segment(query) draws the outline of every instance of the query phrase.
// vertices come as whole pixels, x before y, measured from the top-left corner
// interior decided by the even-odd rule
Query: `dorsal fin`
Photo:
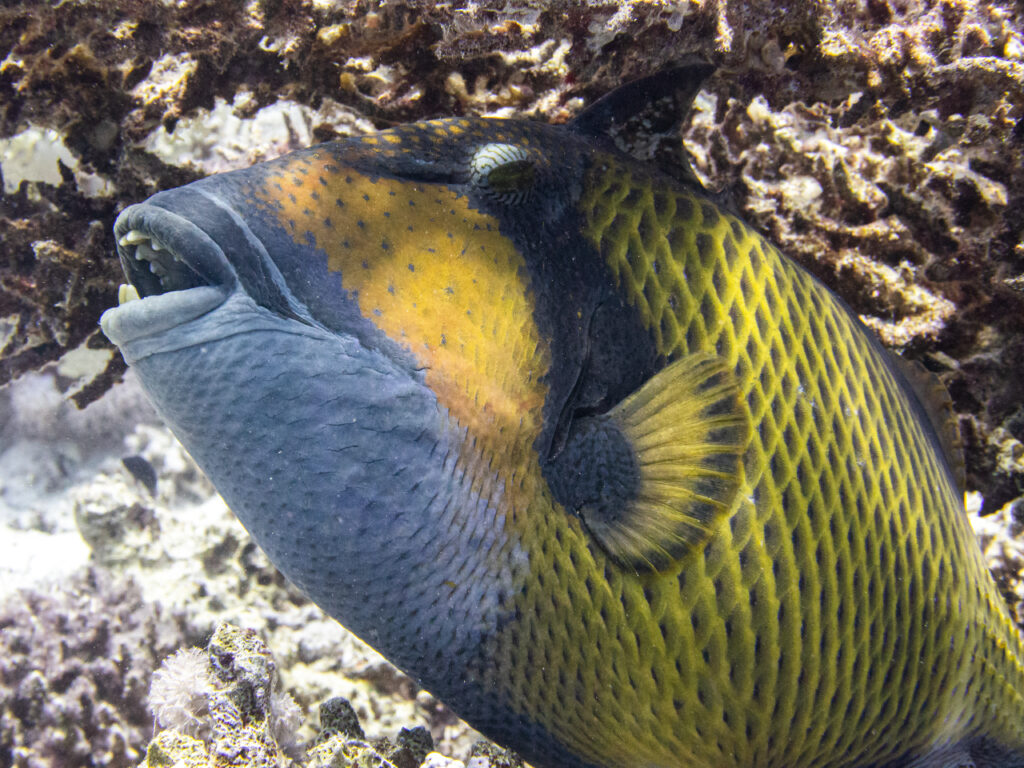
[[[916,396],[930,422],[961,493],[965,492],[966,474],[963,445],[958,423],[950,394],[939,378],[918,361],[908,359],[892,353],[891,357]]]
[[[620,150],[638,159],[655,162],[659,169],[686,184],[702,188],[693,172],[682,143],[680,130],[689,113],[691,104],[703,83],[714,71],[715,67],[702,59],[692,58],[669,69],[624,84],[598,100],[569,123],[569,129],[584,135],[608,138]]]

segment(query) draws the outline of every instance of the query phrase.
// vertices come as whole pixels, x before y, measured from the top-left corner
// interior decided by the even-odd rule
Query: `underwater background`
[[[461,115],[521,116],[561,123],[623,81],[669,67],[687,54],[699,54],[720,68],[700,92],[682,137],[698,178],[847,301],[888,346],[926,364],[949,388],[965,444],[969,511],[1005,597],[1024,624],[1024,7],[1021,2],[858,0],[846,2],[693,1],[601,3],[278,2],[22,2],[0,7],[0,563],[0,766],[138,766],[160,724],[204,730],[182,698],[225,682],[203,680],[186,652],[157,673],[165,658],[189,646],[205,646],[223,621],[258,634],[223,634],[255,660],[239,675],[276,683],[274,745],[261,744],[264,764],[328,764],[310,743],[344,728],[317,709],[335,696],[349,699],[369,738],[424,726],[441,753],[481,768],[514,759],[471,746],[478,737],[438,702],[322,613],[277,573],[159,420],[96,323],[122,281],[111,228],[118,211],[154,192],[320,142],[430,117]],[[379,749],[396,765],[418,765],[426,752],[417,733]]]

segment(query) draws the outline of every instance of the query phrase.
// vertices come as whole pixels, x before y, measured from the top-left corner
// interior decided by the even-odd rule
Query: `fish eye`
[[[485,194],[498,202],[507,203],[519,203],[527,198],[533,186],[535,173],[535,164],[524,147],[506,143],[489,143],[478,148],[474,153],[470,162],[470,174],[472,183]]]

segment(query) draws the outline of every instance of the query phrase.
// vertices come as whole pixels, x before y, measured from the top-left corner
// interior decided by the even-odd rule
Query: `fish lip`
[[[100,325],[107,338],[120,349],[129,364],[159,349],[158,339],[163,335],[173,331],[215,310],[226,303],[231,293],[219,287],[205,285],[189,289],[173,291],[127,302],[106,310],[100,318]]]
[[[143,299],[168,293],[206,285],[220,287],[229,290],[237,284],[237,276],[219,245],[205,232],[189,220],[158,205],[143,203],[128,207],[119,216],[114,227],[117,251],[124,274]],[[150,240],[134,244],[124,242],[124,237],[133,231],[145,235]],[[166,273],[162,279],[143,264],[146,260],[159,267]],[[163,247],[156,250],[147,247],[148,258],[140,258],[141,244],[149,245],[156,243]]]

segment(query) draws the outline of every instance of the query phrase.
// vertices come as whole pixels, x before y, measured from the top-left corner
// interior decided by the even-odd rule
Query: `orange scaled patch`
[[[546,388],[540,380],[549,367],[549,349],[535,328],[524,260],[509,240],[499,234],[497,220],[475,210],[446,187],[381,178],[374,180],[336,164],[328,153],[310,153],[265,178],[267,201],[299,244],[313,244],[327,253],[329,270],[341,272],[343,287],[355,297],[361,312],[390,337],[409,349],[426,370],[426,381],[443,405],[469,432],[483,454],[519,467],[539,431]]]

